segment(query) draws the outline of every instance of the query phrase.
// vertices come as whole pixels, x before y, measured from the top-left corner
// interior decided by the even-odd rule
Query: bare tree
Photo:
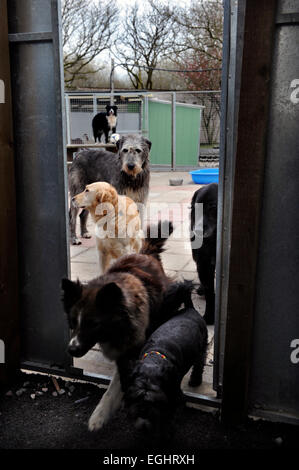
[[[174,67],[173,61],[169,60],[164,60],[166,61],[159,62],[156,70],[153,75],[153,90],[186,90],[186,84],[184,75],[178,73],[170,72]]]
[[[198,102],[204,106],[202,114],[202,126],[203,134],[201,140],[206,143],[210,145],[217,143],[219,143],[220,117],[220,103],[221,97],[220,92],[212,92],[210,93],[199,94],[197,97]]]
[[[118,19],[118,9],[115,0],[100,0],[96,3],[88,0],[63,0],[62,5],[63,53],[64,51],[64,60],[65,82],[68,87],[72,87],[75,80],[78,76],[82,79],[86,74],[94,73],[102,67],[100,66],[96,67],[95,60],[103,51],[108,50],[111,46]],[[88,66],[93,63],[91,68]]]
[[[191,0],[190,4],[186,6],[176,5],[164,10],[160,9],[154,0],[151,0],[154,9],[159,9],[159,15],[165,14],[172,17],[174,21],[176,31],[180,31],[176,38],[172,56],[175,61],[177,66],[182,71],[180,74],[184,79],[186,88],[190,90],[219,90],[221,86],[221,72],[223,37],[223,9],[222,0]],[[218,140],[220,112],[220,93],[205,93],[196,96],[196,100],[204,106],[202,117],[202,123],[206,140],[208,144],[212,144]],[[201,72],[197,70],[205,70],[207,71]]]
[[[221,86],[221,72],[223,37],[223,9],[222,0],[205,0],[195,1],[193,0],[187,10],[181,9],[177,9],[175,15],[177,24],[182,28],[183,40],[185,46],[185,50],[179,57],[178,63],[181,68],[195,69],[210,69],[210,71],[189,73],[186,74],[186,84],[188,89],[195,90],[219,90]],[[204,107],[202,117],[202,124],[205,131],[205,135],[208,144],[212,144],[216,142],[218,138],[220,117],[220,93],[208,93],[197,96]]]
[[[158,11],[160,15],[165,15],[172,18],[175,24],[176,38],[173,48],[172,57],[178,67],[182,70],[194,70],[195,72],[183,72],[185,77],[186,84],[188,89],[205,90],[210,89],[219,89],[220,85],[223,37],[223,9],[222,0],[192,0],[189,5],[168,6],[167,8],[161,9],[155,0],[151,0],[152,7]],[[211,70],[206,72],[196,72],[200,69]]]
[[[221,64],[222,58],[223,32],[223,9],[222,0],[192,0],[189,7],[175,7],[171,10],[170,14],[174,16],[176,23],[180,29],[182,34],[178,39],[181,42],[180,47],[183,52],[189,52],[194,58],[194,53],[202,54],[206,59],[210,59],[214,63]]]
[[[98,66],[94,67],[93,63],[89,64],[83,68],[80,73],[76,75],[72,83],[72,87],[76,89],[86,90],[87,89],[103,89],[107,90],[110,89],[110,82],[111,64],[109,63],[100,62]],[[114,75],[114,84],[115,88],[119,89],[123,89],[130,88],[130,84],[129,79],[127,75],[119,74],[117,68]]]
[[[128,9],[123,24],[122,32],[116,43],[116,55],[118,60],[127,72],[134,88],[153,89],[153,78],[154,70],[159,62],[170,57],[175,37],[173,26],[174,22],[174,18],[170,15],[165,14],[161,15],[159,9],[164,11],[166,7],[159,3],[155,0],[155,4],[158,4],[159,10],[153,9],[150,1],[148,1],[146,6],[141,11],[136,3]]]

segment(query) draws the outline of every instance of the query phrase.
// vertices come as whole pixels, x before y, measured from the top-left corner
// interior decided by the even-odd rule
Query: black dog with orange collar
[[[150,337],[140,353],[139,359],[128,380],[129,385],[125,393],[124,400],[130,416],[134,419],[136,428],[145,431],[152,431],[156,433],[163,433],[178,404],[182,401],[181,380],[193,365],[189,383],[190,386],[199,386],[202,381],[202,375],[205,362],[208,334],[205,322],[199,313],[193,308],[182,309],[181,313],[171,319],[158,328]]]

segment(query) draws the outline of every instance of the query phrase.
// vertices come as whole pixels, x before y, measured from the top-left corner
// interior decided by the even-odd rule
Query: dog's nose
[[[68,353],[73,356],[75,357],[79,357],[82,355],[81,352],[82,350],[81,345],[76,336],[70,340],[68,347]]]
[[[129,170],[133,170],[135,168],[135,164],[134,163],[131,163],[127,164],[127,166]]]
[[[71,356],[76,357],[81,357],[83,354],[81,348],[78,347],[73,345],[69,345],[68,348],[68,352]]]

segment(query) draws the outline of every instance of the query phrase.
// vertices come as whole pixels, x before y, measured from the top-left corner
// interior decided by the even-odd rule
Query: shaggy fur
[[[98,252],[100,273],[104,273],[108,268],[112,261],[126,254],[140,251],[142,245],[143,235],[139,213],[136,205],[131,199],[125,196],[119,196],[113,186],[105,182],[97,182],[86,186],[85,190],[72,198],[73,205],[80,208],[88,209],[97,227],[96,238],[96,244]]]
[[[106,112],[101,112],[95,115],[92,121],[92,125],[94,138],[95,142],[98,140],[100,143],[103,132],[105,137],[105,143],[108,143],[109,131],[113,132],[112,134],[116,132],[117,118],[117,106],[106,105]]]
[[[142,253],[124,256],[115,262],[104,275],[97,278],[85,285],[65,279],[62,282],[64,308],[67,315],[72,334],[68,349],[72,356],[81,357],[98,342],[103,353],[108,359],[116,360],[120,377],[116,374],[113,378],[107,391],[89,420],[89,430],[99,429],[120,405],[122,394],[120,379],[123,383],[133,362],[138,358],[138,354],[148,335],[157,327],[176,313],[186,295],[186,289],[190,293],[190,286],[186,286],[182,283],[178,284],[177,297],[171,279],[167,277],[159,260],[159,255],[163,249],[163,244],[167,238],[160,237],[146,242]],[[172,223],[159,223],[159,234],[165,233],[165,224],[169,229],[169,234],[173,231]],[[166,308],[162,305],[167,302]],[[173,311],[168,308],[170,304]],[[148,246],[149,252],[145,252]]]
[[[140,354],[139,360],[128,378],[128,386],[125,392],[124,399],[125,404],[128,408],[129,415],[134,419],[136,427],[143,431],[152,431],[156,434],[164,434],[178,404],[182,399],[182,394],[180,386],[182,379],[193,365],[189,386],[199,386],[202,381],[202,375],[205,362],[208,335],[206,325],[200,314],[193,308],[188,308],[158,328],[147,341]]]
[[[197,221],[195,219],[195,203],[203,203],[203,240],[201,248],[192,248],[192,255],[197,267],[198,274],[201,285],[198,291],[199,295],[204,294],[206,301],[206,306],[204,318],[207,324],[214,324],[215,308],[215,297],[214,282],[216,259],[217,216],[218,185],[215,182],[199,189],[194,193],[191,204],[191,232],[193,232],[191,239],[191,244],[196,242]]]
[[[104,181],[109,183],[114,186],[118,194],[128,196],[135,202],[145,206],[148,197],[150,173],[149,166],[149,154],[151,146],[151,142],[140,135],[128,135],[123,137],[117,142],[118,150],[117,154],[103,150],[83,150],[78,153],[71,165],[69,171],[69,189],[71,198],[85,190],[86,186],[97,181]],[[76,220],[79,209],[70,204],[69,216],[71,243],[76,245],[81,243],[76,236]],[[80,219],[81,237],[86,238],[90,238],[86,228],[86,224],[88,212],[84,209],[80,214]]]

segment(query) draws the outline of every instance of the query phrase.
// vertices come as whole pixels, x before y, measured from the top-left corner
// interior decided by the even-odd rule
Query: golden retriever
[[[72,204],[79,208],[87,209],[90,213],[95,223],[96,242],[99,258],[99,263],[101,274],[107,270],[112,261],[124,255],[132,253],[138,253],[141,249],[144,236],[141,227],[141,221],[137,206],[133,200],[128,197],[119,195],[114,187],[108,183],[104,182],[96,182],[86,186],[84,191],[78,194],[72,198]]]

